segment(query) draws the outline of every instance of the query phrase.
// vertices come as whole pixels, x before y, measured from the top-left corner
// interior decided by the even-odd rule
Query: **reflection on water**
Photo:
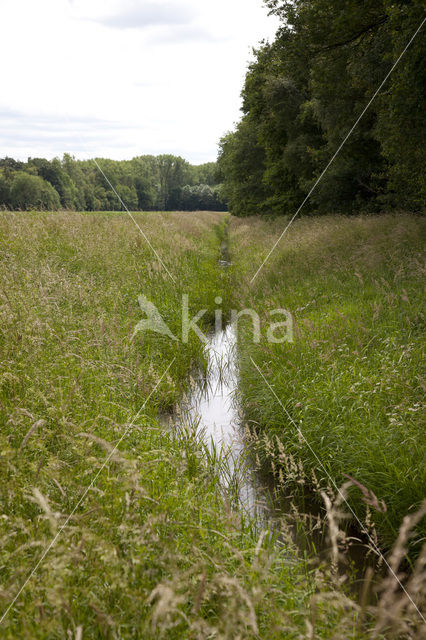
[[[206,443],[211,447],[225,454],[227,461],[227,473],[223,480],[226,485],[233,474],[238,477],[238,490],[240,507],[266,524],[271,524],[272,514],[270,508],[272,497],[267,489],[258,481],[257,474],[251,459],[247,454],[247,446],[244,440],[244,432],[238,400],[238,374],[236,352],[236,338],[233,325],[228,325],[224,330],[210,336],[206,349],[208,357],[207,376],[200,376],[192,392],[180,409],[182,416],[192,423],[198,424]]]
[[[198,386],[194,389],[188,401],[187,409],[195,417],[199,418],[207,439],[212,439],[215,444],[231,448],[238,456],[241,452],[242,446],[236,399],[237,379],[235,361],[235,337],[231,324],[223,331],[211,336],[207,347],[208,361],[207,380],[198,381]]]
[[[293,495],[287,495],[281,490],[277,490],[271,478],[261,474],[256,468],[253,458],[249,455],[240,408],[238,402],[238,362],[236,350],[236,338],[233,326],[229,324],[226,329],[210,336],[206,349],[208,357],[207,375],[200,374],[196,380],[193,390],[180,407],[181,421],[196,425],[208,446],[226,455],[226,473],[222,474],[222,484],[226,487],[237,478],[238,482],[230,488],[237,486],[239,507],[255,518],[259,526],[276,532],[276,539],[279,544],[288,544],[288,537],[283,538],[282,527],[285,520],[286,537],[290,534],[293,541],[302,553],[315,554],[319,561],[329,556],[330,548],[322,526],[316,518],[319,512],[316,504],[309,505],[309,495],[303,505],[298,505],[306,515],[303,526],[302,520],[291,516],[295,505]],[[346,562],[339,568],[342,575],[347,573],[349,563],[354,573],[351,590],[355,593],[360,593],[366,568],[375,564],[373,558],[367,558],[365,545],[352,544],[346,552]]]

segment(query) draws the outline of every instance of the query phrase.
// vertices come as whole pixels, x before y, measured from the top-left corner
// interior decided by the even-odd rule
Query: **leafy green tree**
[[[424,53],[424,27],[423,32],[419,33],[391,76],[388,86],[379,98],[378,118],[375,133],[381,144],[383,154],[388,164],[389,183],[390,191],[388,200],[395,205],[418,211],[425,209],[426,197],[426,182],[424,169],[426,165],[426,59]],[[388,19],[388,28],[390,39],[390,45],[386,60],[388,66],[398,57],[418,28],[425,16],[425,5],[423,1],[395,2],[387,0],[385,6]]]
[[[204,184],[214,188],[218,183],[217,166],[217,162],[209,162],[200,165],[191,167],[192,181],[192,185]]]
[[[187,184],[190,174],[189,164],[184,159],[170,155],[162,155],[157,157],[159,176],[159,188],[158,205],[160,209],[169,210],[175,209],[179,207],[180,191],[181,187]]]
[[[51,161],[41,158],[28,159],[28,165],[36,167],[37,174],[52,185],[59,194],[62,207],[70,209],[74,208],[74,190],[72,180],[63,168],[59,159],[55,158]]]
[[[272,44],[264,44],[256,50],[254,62],[250,65],[243,90],[243,117],[235,132],[222,139],[219,165],[232,212],[240,214],[269,212],[286,213],[294,210],[315,183],[357,120],[424,17],[424,3],[417,0],[412,2],[380,0],[266,0],[267,7],[282,20],[282,24]],[[320,212],[334,210],[352,211],[378,209],[390,203],[417,210],[424,206],[426,188],[423,169],[425,162],[425,64],[420,38],[412,44],[382,93],[363,116],[317,186],[305,208]]]
[[[6,177],[3,170],[0,170],[0,208],[3,207],[8,208],[10,205],[10,181]]]
[[[131,171],[134,178],[134,185],[137,193],[138,209],[143,210],[152,210],[156,207],[159,189],[158,182],[158,172],[157,161],[154,156],[139,156],[131,160]]]
[[[191,211],[202,210],[211,210],[218,211],[227,209],[225,203],[221,197],[220,189],[206,184],[200,184],[196,185],[185,185],[181,190],[180,203],[183,210]]]
[[[17,209],[35,209],[54,210],[60,208],[60,201],[59,194],[50,183],[38,176],[32,175],[20,171],[15,174],[10,191],[10,200],[13,207]]]
[[[237,215],[252,215],[266,211],[266,202],[272,193],[263,180],[266,158],[265,150],[259,141],[257,130],[249,116],[245,116],[239,124],[235,132],[228,134],[221,139],[218,159],[221,175],[224,179],[222,194],[228,203],[231,210]]]
[[[61,164],[71,183],[72,187],[72,208],[79,210],[86,210],[87,207],[86,202],[86,197],[90,197],[89,193],[90,189],[87,182],[87,178],[80,162],[78,162],[75,158],[68,154],[64,154]]]
[[[181,158],[172,155],[154,156],[140,156],[128,161],[118,161],[100,158],[94,160],[78,160],[66,153],[61,161],[56,158],[50,161],[43,158],[30,158],[27,163],[19,162],[9,158],[0,159],[0,206],[21,208],[26,207],[36,208],[39,201],[42,208],[59,207],[81,210],[122,211],[124,206],[131,210],[179,209],[183,207],[182,188],[186,185],[193,187],[201,185],[196,194],[197,208],[223,208],[224,205],[218,194],[217,186],[218,182],[216,162],[193,166]],[[42,183],[33,180],[27,181],[20,176],[16,181],[13,192],[14,200],[11,199],[11,187],[18,173],[42,179]],[[43,192],[43,197],[37,196],[41,184],[53,186],[54,191]],[[58,193],[60,199],[59,205],[53,193]]]

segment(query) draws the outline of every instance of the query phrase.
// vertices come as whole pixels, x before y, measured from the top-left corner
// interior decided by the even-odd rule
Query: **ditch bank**
[[[339,551],[336,555],[336,541],[330,538],[325,512],[319,505],[318,496],[306,486],[303,491],[286,489],[282,476],[271,474],[260,461],[255,449],[265,446],[247,422],[239,389],[239,357],[236,330],[232,323],[209,332],[205,350],[207,365],[194,372],[192,379],[192,388],[175,409],[173,420],[196,431],[206,444],[212,458],[218,462],[218,471],[226,499],[248,518],[252,519],[259,533],[264,530],[281,547],[291,546],[312,565],[326,568],[333,564],[341,582],[346,583],[352,596],[363,602],[374,603],[374,587],[384,575],[383,568],[354,528],[346,526],[344,541],[339,540]],[[231,267],[227,224],[219,230],[220,251],[219,266],[225,270]]]

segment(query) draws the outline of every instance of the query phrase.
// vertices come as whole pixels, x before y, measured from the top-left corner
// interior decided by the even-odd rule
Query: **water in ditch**
[[[231,323],[223,329],[209,335],[205,350],[208,358],[207,372],[200,371],[195,376],[194,383],[191,391],[178,407],[179,421],[195,426],[209,448],[220,454],[226,461],[222,475],[224,489],[232,489],[232,498],[237,500],[238,508],[248,514],[260,529],[269,531],[279,545],[288,545],[289,535],[301,554],[307,556],[315,563],[328,562],[330,555],[330,545],[321,519],[317,518],[320,510],[317,504],[307,496],[302,504],[293,496],[276,487],[273,477],[260,471],[250,451],[238,394],[238,360],[235,328]],[[367,554],[365,544],[352,542],[345,553],[345,562],[338,568],[342,577],[351,574],[350,591],[365,602],[374,603],[374,585],[383,575],[383,570],[378,570],[377,559]],[[220,266],[225,269],[230,265],[227,241],[222,242]],[[366,584],[364,577],[370,575]],[[283,536],[283,523],[286,532]]]
[[[319,512],[318,506],[308,498],[304,504],[297,504],[297,499],[276,488],[272,478],[258,469],[246,441],[243,416],[238,401],[238,364],[235,328],[229,324],[224,330],[209,335],[206,351],[208,358],[207,374],[200,373],[196,376],[192,390],[179,407],[181,420],[196,426],[208,446],[226,457],[225,472],[222,479],[225,490],[230,482],[238,488],[238,506],[254,519],[260,529],[269,530],[275,537],[277,544],[287,545],[289,535],[301,554],[305,554],[317,562],[326,562],[330,555],[330,546],[323,525],[312,526]],[[355,543],[348,547],[345,561],[339,569],[342,576],[350,571],[352,584],[350,589],[355,596],[369,597],[368,602],[375,601],[371,587],[366,596],[364,576],[369,567],[375,568],[375,559],[367,557],[365,545]],[[294,506],[297,511],[305,513],[306,518],[294,517]],[[285,537],[281,534],[283,522],[286,522]],[[236,477],[239,482],[233,483]]]
[[[226,457],[226,470],[223,474],[223,484],[228,484],[233,476],[238,478],[238,505],[250,515],[262,520],[269,520],[267,491],[261,485],[248,455],[238,400],[238,374],[236,352],[236,339],[234,327],[229,324],[224,330],[209,335],[206,351],[208,357],[207,376],[199,375],[194,387],[181,408],[182,415],[192,423],[197,425],[207,445]]]

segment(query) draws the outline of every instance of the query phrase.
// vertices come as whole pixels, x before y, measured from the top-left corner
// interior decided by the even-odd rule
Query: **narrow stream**
[[[234,472],[238,478],[238,504],[249,516],[254,517],[262,528],[275,528],[282,517],[290,512],[289,503],[292,496],[276,495],[272,479],[259,471],[250,452],[250,448],[246,441],[242,411],[239,403],[237,350],[235,328],[229,325],[219,333],[211,333],[205,349],[208,357],[207,376],[199,373],[192,391],[180,405],[179,410],[182,420],[189,424],[196,425],[197,429],[210,449],[221,453],[227,460],[226,468],[228,472],[222,478],[222,484],[227,486]],[[304,547],[298,534],[297,544]]]
[[[296,527],[291,513],[294,497],[275,490],[273,480],[258,471],[245,440],[245,436],[242,412],[238,402],[238,362],[235,329],[229,324],[225,329],[216,334],[212,333],[206,346],[208,358],[207,375],[198,374],[192,391],[179,407],[180,418],[189,424],[195,425],[209,447],[226,456],[227,462],[226,466],[227,472],[222,478],[222,484],[227,487],[234,471],[238,476],[238,506],[257,521],[259,528],[277,532],[277,543],[285,544],[280,532],[283,518],[287,521],[292,540],[302,555],[315,556],[318,561],[324,561],[329,557],[330,545],[322,527],[315,532],[303,526],[302,519]],[[340,575],[346,575],[350,564],[352,577],[350,590],[356,598],[361,594],[367,567],[376,568],[374,559],[366,557],[366,549],[364,545],[355,543],[350,545],[346,554],[346,561],[339,569]],[[304,514],[306,510],[309,516],[318,515],[318,508],[311,505],[297,505]],[[374,599],[373,592],[369,590],[368,599],[371,603]]]
[[[225,457],[226,461],[221,479],[224,487],[234,489],[233,476],[238,478],[237,489],[238,507],[254,519],[260,529],[275,531],[278,544],[287,544],[280,533],[283,519],[287,522],[287,530],[301,555],[315,556],[319,562],[329,556],[330,546],[322,526],[315,531],[304,525],[300,517],[296,526],[292,513],[295,497],[276,490],[272,477],[259,472],[245,440],[243,413],[238,401],[238,361],[235,329],[231,324],[222,330],[209,335],[206,350],[208,358],[207,375],[200,372],[196,375],[192,390],[178,407],[181,421],[195,426],[209,448]],[[346,575],[350,564],[352,577],[350,590],[357,598],[363,589],[364,578],[367,567],[377,568],[375,558],[367,557],[365,544],[350,544],[346,554],[346,561],[339,569],[342,575]],[[296,506],[297,510],[313,518],[318,514],[318,507],[309,503],[309,496],[306,504]],[[221,248],[222,256],[220,264],[224,269],[229,265],[228,246],[224,241]],[[375,599],[370,590],[367,597],[370,602]]]
[[[210,335],[206,350],[208,358],[207,376],[198,378],[195,387],[181,408],[182,414],[192,423],[197,424],[208,446],[226,456],[227,475],[221,479],[225,485],[229,483],[229,479],[235,472],[238,476],[239,506],[252,516],[269,521],[266,492],[259,483],[252,463],[247,455],[247,450],[241,418],[241,412],[238,402],[238,373],[236,353],[236,339],[234,327],[229,324],[224,330]]]

